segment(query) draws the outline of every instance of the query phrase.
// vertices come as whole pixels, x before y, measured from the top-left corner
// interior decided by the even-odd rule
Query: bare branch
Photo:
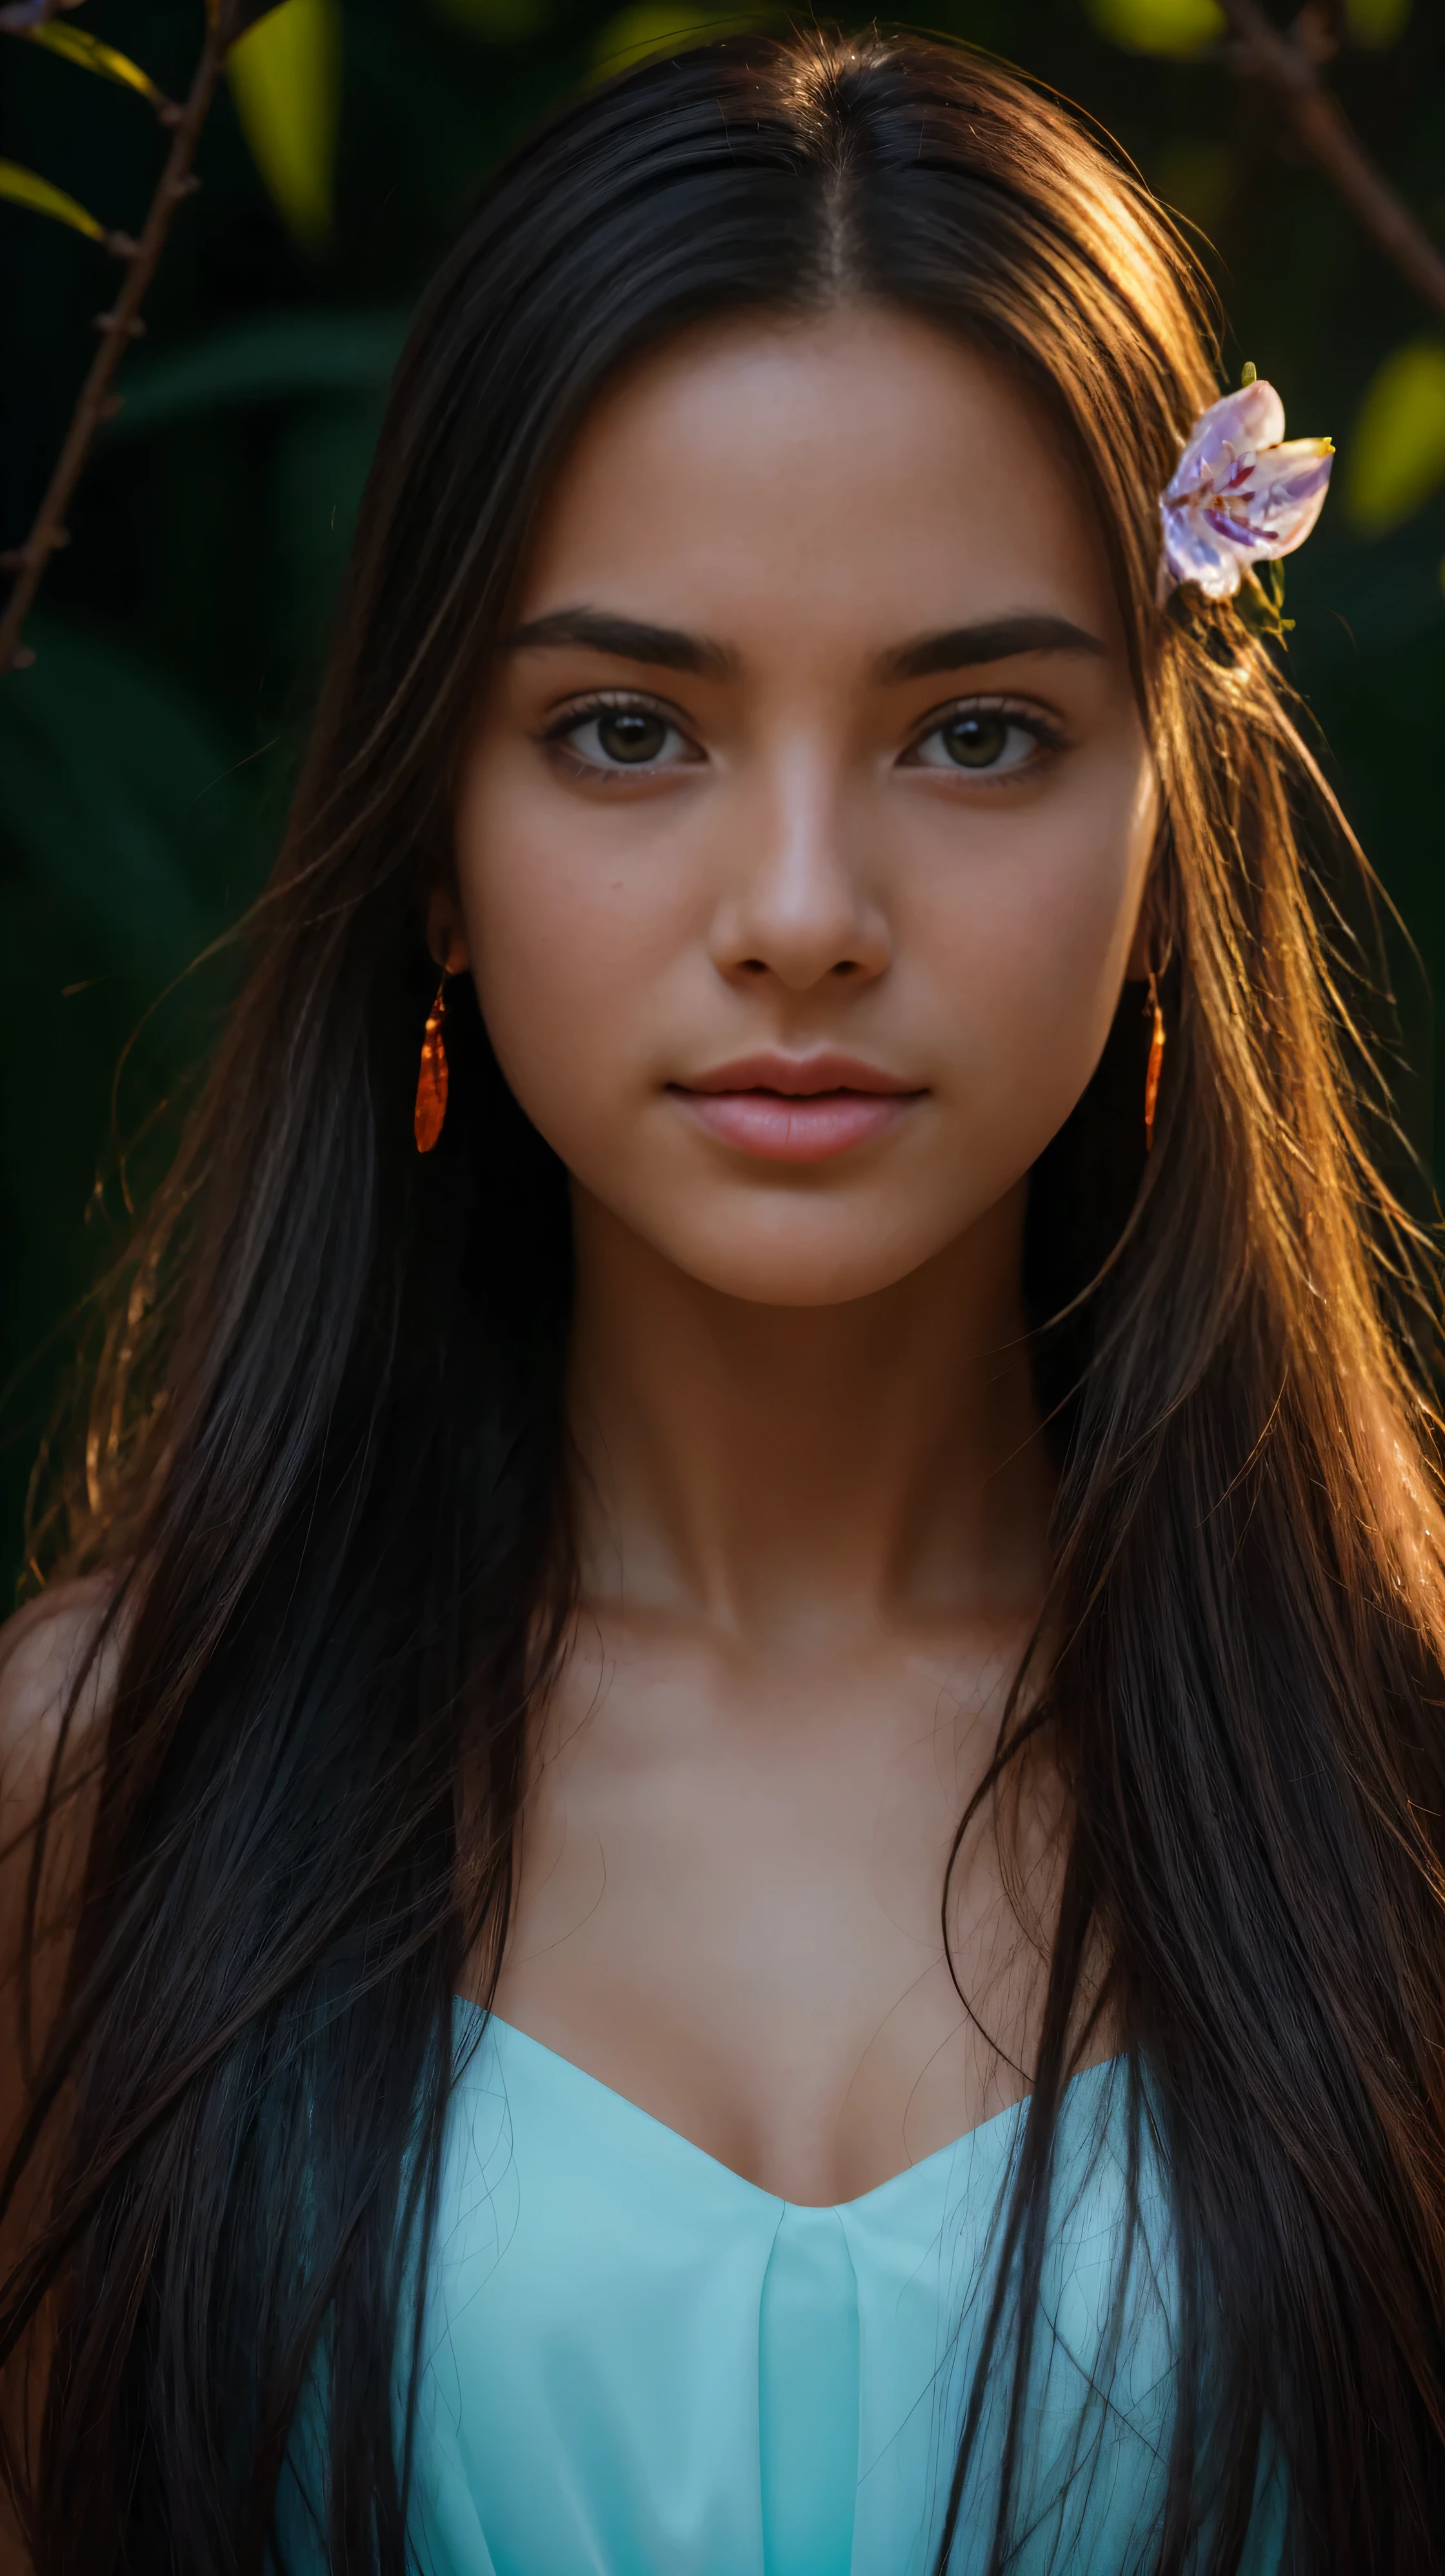
[[[138,242],[130,248],[123,285],[112,308],[96,318],[101,341],[77,401],[60,454],[27,539],[18,552],[19,570],[0,624],[0,676],[30,660],[22,648],[22,629],[52,553],[67,542],[66,512],[89,455],[98,427],[119,405],[110,388],[126,348],[144,329],[139,310],[158,263],[177,204],[198,186],[191,166],[229,46],[245,13],[232,2],[208,13],[207,33],[188,97],[173,129],[170,149]],[[16,13],[0,11],[0,24]]]
[[[1240,77],[1254,80],[1273,91],[1296,135],[1384,253],[1435,310],[1445,316],[1445,257],[1363,146],[1336,99],[1321,80],[1316,50],[1308,41],[1307,24],[1300,38],[1277,29],[1256,0],[1219,0],[1236,42],[1230,49],[1231,66]]]

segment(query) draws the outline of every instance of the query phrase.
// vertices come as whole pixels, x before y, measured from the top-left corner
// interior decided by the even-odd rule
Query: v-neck
[[[674,2576],[915,2576],[936,2562],[958,2442],[1007,2241],[999,2227],[1026,2106],[1014,2103],[850,2201],[823,2207],[782,2201],[539,2039],[459,1996],[452,2017],[458,2074],[444,2142],[420,2320],[412,2504],[417,2559],[441,2576],[532,2576],[535,2570],[668,2568]],[[1061,2106],[1022,2476],[1031,2551],[1069,2576],[1142,2558],[1168,2481],[1174,2299],[1169,2198],[1146,2138],[1134,2210],[1129,2102],[1107,2059],[1075,2076]],[[971,2492],[985,2513],[1005,2431],[993,2373],[988,2376]],[[1091,2425],[1089,2476],[1077,2474],[1080,2425]]]
[[[479,2023],[505,2034],[507,2045],[536,2053],[560,2078],[603,2097],[615,2110],[664,2140],[758,2202],[777,2208],[809,2209],[843,2214],[879,2208],[886,2195],[898,2194],[921,2177],[928,2181],[966,2146],[985,2154],[990,2146],[1006,2146],[1028,2105],[1029,2095],[961,2131],[957,2136],[853,2198],[836,2203],[793,2202],[764,2188],[572,2060],[495,2012],[486,2015],[472,1999],[459,1995],[455,1999]],[[1118,2058],[1108,2058],[1078,2070],[1064,2090],[1070,2096],[1074,2087],[1117,2066]]]

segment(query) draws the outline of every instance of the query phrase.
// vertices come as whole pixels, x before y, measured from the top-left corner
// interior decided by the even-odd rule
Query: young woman
[[[1445,1640],[1433,1448],[1410,1332],[1429,1312],[1407,1230],[1364,1150],[1364,1058],[1331,943],[1350,845],[1280,696],[1249,561],[1293,543],[1321,497],[1320,443],[1287,451],[1267,386],[1224,405],[1187,253],[1126,171],[1020,79],[921,41],[800,39],[705,47],[592,94],[500,175],[423,306],[383,429],[316,742],[211,1085],[133,1263],[94,1399],[69,1567],[14,1624],[5,1675],[16,2076],[1,2324],[16,2527],[40,2576],[214,2576],[264,2568],[473,2576],[925,2576],[925,2570],[1427,2570],[1445,2529]]]

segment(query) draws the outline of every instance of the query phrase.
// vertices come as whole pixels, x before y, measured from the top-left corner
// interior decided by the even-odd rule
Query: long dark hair
[[[570,434],[620,365],[700,317],[875,298],[999,352],[1052,415],[1104,530],[1168,809],[1149,913],[1171,1027],[1155,1151],[1142,1157],[1137,990],[1082,1103],[1034,1174],[1026,1278],[1060,1467],[1053,1595],[999,1765],[1043,1731],[1071,1791],[1069,1842],[1032,2094],[940,2564],[972,2490],[983,2383],[1011,2388],[987,2564],[1003,2569],[1026,2528],[1025,2424],[1059,2097],[1097,2016],[1107,2011],[1170,2179],[1176,2288],[1173,2430],[1162,2510],[1139,2565],[1235,2568],[1267,2440],[1284,2461],[1295,2564],[1424,2571],[1445,2532],[1445,1771],[1436,1486],[1411,1329],[1425,1315],[1419,1255],[1363,1144],[1360,1046],[1323,905],[1351,850],[1255,629],[1230,605],[1156,610],[1157,494],[1215,380],[1206,301],[1184,245],[1124,167],[1026,82],[977,57],[908,38],[734,40],[648,66],[569,111],[496,178],[427,298],[400,366],[365,501],[333,665],[283,853],[248,933],[255,954],[207,1090],[120,1290],[71,1501],[69,1563],[111,1569],[101,1638],[117,1677],[94,1743],[59,1742],[32,1859],[23,1980],[33,1974],[44,1857],[83,1773],[94,1816],[61,2005],[40,2034],[4,2192],[39,2202],[0,2295],[0,2354],[22,2378],[8,2472],[40,2576],[259,2570],[308,2373],[326,2381],[318,2508],[337,2576],[402,2576],[409,2469],[392,2393],[419,2365],[406,2282],[425,2251],[451,2074],[451,1999],[467,1959],[499,1956],[510,1900],[524,1723],[565,1639],[572,1588],[561,1389],[571,1278],[565,1177],[502,1083],[474,1006],[454,1004],[452,1109],[437,1153],[416,1157],[409,1112],[431,975],[420,932],[424,887],[448,866],[452,777],[531,520]]]

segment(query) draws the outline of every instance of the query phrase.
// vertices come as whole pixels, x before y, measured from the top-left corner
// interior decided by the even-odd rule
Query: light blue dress
[[[791,2205],[764,2192],[535,2040],[458,2002],[458,2063],[427,2293],[413,2470],[412,2539],[422,2576],[927,2576],[936,2555],[961,2418],[994,2272],[993,2226],[1023,2127],[1022,2110],[1008,2110],[861,2197],[834,2209]],[[1022,2482],[1029,2506],[1018,2576],[1109,2576],[1137,2566],[1162,2496],[1171,2407],[1168,2209],[1156,2170],[1145,2175],[1143,2224],[1122,2305],[1112,2302],[1124,2203],[1123,2068],[1104,2064],[1078,2075],[1065,2097]],[[950,2567],[965,2576],[986,2562],[1006,2373],[987,2402],[979,2460]],[[1276,2499],[1263,2496],[1248,2564],[1253,2576],[1278,2564]]]

